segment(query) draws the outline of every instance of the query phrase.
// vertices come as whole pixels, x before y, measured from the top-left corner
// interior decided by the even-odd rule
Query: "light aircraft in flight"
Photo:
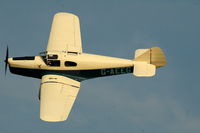
[[[39,56],[33,56],[15,57],[9,58],[8,51],[8,46],[7,49],[5,63],[5,73],[8,65],[11,73],[20,75],[25,76],[37,78],[41,79],[41,83],[39,92],[40,106],[40,118],[45,121],[52,122],[56,122],[63,121],[67,119],[78,93],[80,88],[80,83],[85,80],[100,77],[123,74],[131,73],[136,76],[141,77],[150,77],[155,75],[157,68],[162,67],[166,65],[166,60],[165,56],[163,52],[160,48],[156,47],[151,48],[147,49],[139,49],[135,51],[135,58],[130,60],[131,59],[124,59],[112,57],[83,53],[82,48],[79,19],[76,15],[69,13],[58,13],[54,16],[53,20],[50,34],[47,47],[46,52],[41,52]]]

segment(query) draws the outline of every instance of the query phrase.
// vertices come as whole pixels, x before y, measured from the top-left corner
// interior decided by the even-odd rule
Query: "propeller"
[[[6,56],[6,57],[4,61],[5,63],[5,76],[6,74],[8,63],[9,53],[9,49],[7,45]]]

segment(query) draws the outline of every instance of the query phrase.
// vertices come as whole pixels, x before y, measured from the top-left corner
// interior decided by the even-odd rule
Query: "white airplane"
[[[39,92],[40,106],[40,119],[45,121],[52,122],[56,122],[63,121],[67,119],[78,93],[80,88],[80,82],[89,79],[93,78],[106,76],[123,74],[132,73],[136,76],[141,77],[150,77],[155,75],[156,69],[160,67],[165,66],[166,62],[165,56],[163,52],[160,48],[156,47],[148,49],[140,49],[136,50],[135,55],[135,59],[124,59],[112,57],[98,55],[83,53],[82,48],[80,29],[79,18],[73,14],[69,13],[57,13],[54,17],[52,25],[49,39],[47,47],[46,52],[41,52],[39,56],[33,56],[17,57],[9,58],[8,51],[8,47],[7,49],[5,63],[5,72],[9,63],[10,72],[16,74],[24,76],[32,77],[41,79],[41,84]]]

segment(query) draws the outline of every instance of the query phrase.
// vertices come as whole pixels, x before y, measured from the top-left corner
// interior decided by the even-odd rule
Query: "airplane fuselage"
[[[83,54],[73,53],[45,53],[44,55],[38,56],[17,57],[9,58],[8,60],[10,71],[15,74],[31,77],[37,78],[41,78],[44,75],[49,74],[53,74],[62,75],[73,79],[78,81],[82,81],[88,79],[99,77],[114,75],[124,74],[133,72],[133,67],[134,61],[132,60],[118,58],[98,55],[82,53]]]

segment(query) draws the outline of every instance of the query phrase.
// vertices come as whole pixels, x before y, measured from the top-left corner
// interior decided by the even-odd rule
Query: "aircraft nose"
[[[9,63],[9,66],[17,65],[18,63],[13,60],[13,58],[8,58],[7,63],[8,65]]]
[[[8,58],[7,62],[5,59],[5,61],[6,63],[11,64],[12,62],[12,58]]]

